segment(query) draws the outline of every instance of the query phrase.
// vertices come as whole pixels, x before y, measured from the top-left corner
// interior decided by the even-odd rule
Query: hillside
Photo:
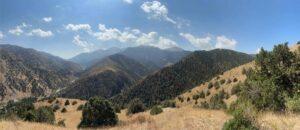
[[[86,53],[82,53],[78,55],[77,55],[70,59],[69,60],[79,64],[84,68],[86,68],[92,66],[95,62],[99,61],[108,56],[121,52],[122,50],[118,48],[110,48],[105,50],[101,49],[91,52]]]
[[[119,54],[115,54],[108,57],[100,61],[89,68],[82,73],[81,77],[72,84],[71,87],[67,88],[60,93],[64,97],[80,98],[87,99],[94,96],[99,96],[109,98],[121,92],[125,88],[133,84],[147,75],[152,72],[148,68],[139,63],[134,60],[127,57]]]
[[[147,106],[151,106],[164,100],[171,99],[192,88],[202,83],[223,72],[232,68],[251,61],[254,58],[249,55],[242,53],[236,52],[231,50],[219,49],[209,51],[197,51],[191,54],[177,63],[171,66],[165,68],[152,75],[149,76],[142,81],[116,96],[112,99],[114,103],[118,103],[124,105],[134,98],[138,98],[142,100]]]
[[[49,95],[53,92],[59,89],[68,85],[71,81],[75,79],[77,74],[81,69],[79,65],[76,64],[51,55],[46,53],[40,52],[32,49],[28,49],[16,46],[10,45],[0,45],[0,100],[5,101],[12,99],[17,99],[30,96],[40,96]]]
[[[148,67],[153,71],[155,71],[167,66],[175,63],[182,59],[184,57],[191,53],[191,52],[183,50],[184,49],[178,48],[174,48],[162,49],[154,47],[148,46],[140,46],[136,47],[130,47],[119,53],[133,59]]]

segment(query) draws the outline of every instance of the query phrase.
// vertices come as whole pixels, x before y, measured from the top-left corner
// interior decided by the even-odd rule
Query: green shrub
[[[66,100],[65,105],[66,106],[70,105],[70,104],[69,100]]]
[[[209,104],[209,108],[212,109],[226,109],[226,105],[224,101],[223,102],[224,95],[221,90],[221,93],[215,95],[211,97]]]
[[[205,94],[202,90],[199,94],[200,99],[201,98],[205,98]]]
[[[37,118],[35,121],[37,122],[41,122],[45,123],[54,124],[55,120],[55,115],[51,107],[43,106],[45,107],[41,107],[36,110]]]
[[[171,100],[166,100],[164,101],[163,101],[161,105],[162,105],[163,108],[168,108],[166,107],[175,108],[176,106],[176,102]]]
[[[67,126],[65,124],[65,120],[62,120],[58,121],[57,125],[63,127]]]
[[[197,101],[200,97],[199,94],[196,94],[192,96],[193,99]]]
[[[50,104],[57,99],[55,98],[57,97],[48,97],[48,103]]]
[[[21,119],[25,119],[26,115],[27,117],[28,112],[34,110],[34,106],[33,104],[36,100],[31,99],[33,98],[25,98],[15,102],[16,101],[10,100],[6,105],[6,106],[0,109],[0,118],[9,119],[14,119],[16,117]]]
[[[208,89],[211,89],[213,87],[213,83],[210,82],[208,85]]]
[[[159,114],[163,112],[162,108],[158,106],[154,106],[151,110],[150,113],[151,115],[155,115]]]
[[[300,96],[298,95],[296,95],[292,98],[288,98],[286,104],[286,106],[289,111],[296,112],[300,112]]]
[[[210,95],[210,91],[207,91],[206,94],[206,96],[209,96]]]
[[[188,103],[190,101],[190,97],[188,97],[187,100]]]
[[[145,107],[142,101],[136,98],[137,99],[133,99],[129,104],[127,112],[127,115],[132,114],[133,114],[145,111],[146,108]]]
[[[214,84],[215,89],[219,89],[220,87],[220,85],[218,81],[217,80]]]
[[[67,111],[66,107],[65,109],[64,107],[61,111],[61,113],[66,113]]]
[[[114,105],[114,107],[113,107],[115,112],[117,113],[121,113],[121,109],[123,109],[118,105]]]
[[[238,85],[233,86],[231,90],[231,95],[234,95],[240,92],[241,91],[241,87],[240,84],[236,84]]]
[[[180,102],[184,102],[184,98],[182,96],[178,96],[178,99]]]
[[[54,104],[52,107],[53,111],[55,112],[60,109],[60,106],[58,104]]]
[[[55,104],[59,104],[60,103],[59,100],[56,100]]]
[[[206,109],[210,108],[209,107],[209,104],[205,101],[203,102],[201,102],[200,107]]]
[[[90,98],[88,102],[85,105],[82,112],[82,119],[78,127],[91,127],[108,126],[112,126],[117,124],[118,120],[118,118],[111,104],[108,100],[106,100],[96,97],[92,98]]]
[[[224,79],[220,80],[221,85],[223,85],[226,81],[227,80]]]
[[[72,104],[72,105],[76,105],[77,103],[77,101],[73,101]]]
[[[77,111],[79,111],[83,110],[84,105],[82,104],[77,107]]]
[[[224,124],[222,130],[260,130],[257,127],[252,124],[251,120],[248,119],[244,117],[233,117],[235,118],[231,119]]]

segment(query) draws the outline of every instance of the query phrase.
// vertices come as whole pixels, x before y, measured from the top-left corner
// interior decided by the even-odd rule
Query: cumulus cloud
[[[180,33],[180,37],[181,36],[190,42],[193,46],[203,50],[210,50],[214,48],[211,44],[211,37],[207,36],[208,37],[200,38],[196,37],[191,34],[187,33]]]
[[[29,36],[33,36],[44,37],[42,38],[47,37],[53,36],[53,33],[50,31],[45,31],[41,29],[37,28],[39,29],[34,29],[29,32],[28,34]]]
[[[81,47],[82,48],[84,52],[90,52],[92,47],[93,47],[93,44],[92,43],[88,43],[87,41],[82,40],[80,36],[78,35],[77,35],[73,37],[73,41],[72,42],[77,46]]]
[[[174,24],[177,24],[177,22],[169,17],[168,14],[168,10],[166,6],[162,4],[158,1],[154,1],[150,2],[145,2],[141,5],[141,9],[150,16],[147,18],[153,19],[164,20]]]
[[[28,27],[29,26],[25,23],[21,23],[23,24],[17,26],[13,29],[10,29],[9,32],[10,33],[14,35],[20,36],[18,35],[20,35],[24,32],[23,29],[24,28]]]
[[[163,49],[172,47],[177,46],[177,43],[176,42],[172,40],[158,35],[157,32],[154,32],[144,33],[137,29],[133,29],[127,28],[123,30],[120,30],[116,28],[108,28],[103,24],[99,24],[98,26],[99,32],[93,32],[93,34],[92,35],[96,37],[98,40],[105,41],[114,40],[118,41],[122,43],[127,43],[137,45],[145,45],[158,47]]]
[[[122,0],[126,3],[131,4],[133,3],[133,0]]]
[[[214,47],[218,48],[233,49],[235,49],[235,47],[237,43],[238,42],[234,39],[227,38],[226,36],[218,36],[216,39],[216,46]]]
[[[1,30],[0,32],[0,40],[3,39],[4,35]]]
[[[65,26],[65,29],[75,31],[83,30],[86,31],[91,31],[91,26],[88,24],[67,24],[69,25]]]
[[[51,22],[52,21],[52,17],[44,17],[43,20],[45,22]]]

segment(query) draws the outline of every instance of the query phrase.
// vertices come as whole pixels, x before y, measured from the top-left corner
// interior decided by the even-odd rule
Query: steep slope
[[[92,65],[96,62],[99,61],[104,58],[110,55],[111,55],[121,52],[122,50],[118,48],[110,48],[106,50],[101,49],[93,52],[86,53],[82,53],[70,59],[70,61],[72,61],[79,64],[84,68],[90,67]]]
[[[51,55],[46,53],[40,52],[32,49],[28,49],[16,46],[10,45],[0,45],[0,100],[16,99],[29,96],[38,96],[49,95],[54,91],[68,85],[74,79],[76,74],[81,70],[80,66],[76,64]]]
[[[154,47],[148,46],[140,46],[136,47],[130,47],[126,49],[122,52],[119,53],[135,60],[139,62],[145,66],[149,67],[152,71],[155,71],[167,66],[175,63],[182,59],[184,57],[191,53],[191,52],[183,50],[184,49],[178,48],[173,48],[165,49],[165,50]]]
[[[149,69],[134,60],[127,57],[119,54],[115,54],[108,57],[95,64],[82,73],[81,78],[74,82],[71,87],[67,88],[60,93],[64,97],[69,97],[87,99],[94,96],[100,96],[108,98],[117,94],[121,92],[125,88],[133,84],[151,72]]]
[[[177,63],[171,66],[167,67],[156,73],[147,77],[141,82],[131,87],[127,90],[116,96],[111,100],[119,104],[124,105],[134,98],[139,98],[148,106],[150,106],[167,99],[171,99],[182,93],[187,90],[191,89],[195,86],[200,84],[223,72],[232,68],[251,61],[254,58],[249,55],[242,53],[236,52],[231,50],[219,49],[209,51],[196,51]]]

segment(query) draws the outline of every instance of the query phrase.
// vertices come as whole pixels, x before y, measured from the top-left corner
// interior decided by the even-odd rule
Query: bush
[[[84,105],[82,104],[77,107],[77,111],[79,111],[83,110]]]
[[[237,82],[238,80],[239,79],[235,78],[234,77],[233,82]]]
[[[205,98],[205,94],[202,90],[199,94],[200,99],[201,98]]]
[[[108,100],[106,100],[96,97],[92,98],[90,98],[88,102],[85,105],[82,112],[82,119],[78,127],[89,127],[108,126],[112,126],[117,124],[118,120],[118,118],[111,104]]]
[[[25,98],[19,101],[16,101],[16,102],[12,100],[9,101],[6,106],[1,109],[0,110],[0,118],[9,119],[15,119],[13,118],[17,117],[21,119],[25,119],[29,111],[34,111],[34,107],[33,103],[37,100],[33,100],[32,98]]]
[[[70,104],[69,100],[66,100],[65,105],[66,106],[70,105]]]
[[[168,108],[166,107],[175,108],[176,106],[176,102],[171,100],[166,100],[164,101],[163,101],[161,105],[162,105],[163,108]]]
[[[227,80],[224,79],[220,80],[221,85],[223,85],[226,81]]]
[[[53,111],[55,112],[60,109],[60,106],[58,104],[54,104],[52,107]]]
[[[215,89],[219,89],[220,87],[220,85],[218,81],[217,80],[214,84]]]
[[[159,114],[163,112],[162,108],[158,106],[154,106],[151,110],[150,113],[151,115],[155,115]]]
[[[240,84],[236,84],[238,85],[233,86],[231,90],[231,95],[233,95],[239,93],[241,91],[241,87]]]
[[[223,95],[222,90],[220,93],[215,95],[211,97],[209,105],[210,110],[211,109],[226,109],[226,105],[224,101],[223,102],[224,94]]]
[[[207,91],[206,94],[206,96],[209,96],[210,95],[210,91]]]
[[[190,101],[190,97],[188,97],[187,100],[188,103]]]
[[[252,124],[251,120],[248,119],[244,117],[233,117],[235,118],[231,119],[224,124],[222,130],[260,130]]]
[[[58,121],[57,125],[63,127],[67,126],[65,124],[65,120],[62,120]]]
[[[115,112],[117,113],[121,113],[121,109],[123,109],[118,105],[114,105],[114,107],[113,107]]]
[[[180,96],[178,96],[178,100],[181,102],[184,102],[184,98]]]
[[[51,107],[43,106],[45,107],[41,107],[36,110],[37,119],[34,121],[38,122],[42,122],[45,123],[54,124],[55,120],[55,116],[53,111]]]
[[[292,98],[288,98],[286,104],[287,110],[294,112],[300,112],[300,96],[298,95],[296,95]]]
[[[205,100],[203,103],[202,101],[200,107],[206,109],[210,108],[209,107],[209,105]]]
[[[64,107],[61,111],[61,113],[66,113],[67,111],[66,107],[65,109]]]
[[[146,108],[145,107],[141,100],[140,100],[136,98],[137,99],[133,99],[129,104],[127,112],[127,115],[132,114],[133,114],[145,111]]]
[[[72,104],[72,105],[76,105],[77,103],[77,101],[73,101]]]
[[[59,100],[56,100],[55,104],[59,104],[60,103]]]
[[[213,83],[210,82],[208,85],[208,89],[211,89],[213,87]]]
[[[196,94],[192,96],[193,99],[197,101],[200,97],[199,94]]]
[[[57,97],[49,97],[48,100],[49,105],[50,104],[57,99],[55,98]]]

